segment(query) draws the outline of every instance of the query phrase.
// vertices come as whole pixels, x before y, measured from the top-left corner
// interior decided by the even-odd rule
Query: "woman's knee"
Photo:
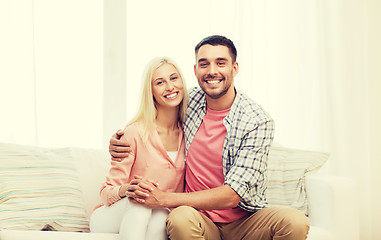
[[[102,209],[97,209],[92,214],[89,222],[90,232],[105,233],[118,233],[119,231],[119,226],[121,224],[114,220],[116,219],[114,218],[108,218],[104,216]]]
[[[91,232],[96,232],[119,233],[120,222],[121,223],[124,212],[129,208],[129,204],[128,199],[123,199],[119,201],[108,207],[104,206],[100,207],[93,212],[90,219],[90,224],[89,222]]]

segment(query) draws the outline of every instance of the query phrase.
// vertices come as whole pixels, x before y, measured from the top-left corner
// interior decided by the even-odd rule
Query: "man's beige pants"
[[[214,223],[207,217],[193,208],[185,206],[181,206],[173,210],[169,215],[167,219],[167,232],[171,240],[189,240],[193,239],[202,240],[287,240],[305,240],[309,230],[309,222],[307,217],[300,211],[291,208],[271,207],[260,210],[252,214],[237,220],[230,223]]]

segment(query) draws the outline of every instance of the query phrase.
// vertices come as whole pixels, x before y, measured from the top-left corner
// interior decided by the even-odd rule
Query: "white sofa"
[[[70,148],[60,149],[50,149],[7,144],[0,144],[0,240],[49,239],[94,240],[119,240],[118,234],[88,233],[88,220],[95,206],[100,203],[98,192],[109,167],[109,156],[107,150]],[[328,154],[275,147],[271,151],[269,158],[269,201],[271,205],[290,205],[308,213],[311,224],[308,240],[332,240],[337,239],[358,240],[358,216],[355,210],[356,203],[353,184],[347,179],[339,177],[323,176],[316,174],[317,171],[326,160]],[[53,178],[41,186],[53,186],[55,180],[63,176],[69,178],[68,182],[57,180],[57,184],[64,183],[62,188],[71,184],[77,185],[78,189],[63,195],[68,196],[52,202],[68,201],[71,203],[62,203],[66,208],[61,209],[63,213],[58,210],[61,206],[52,207],[44,205],[40,210],[32,210],[31,216],[25,215],[31,208],[25,209],[23,203],[28,204],[32,201],[39,201],[37,196],[32,200],[20,197],[29,189],[37,185],[31,177],[26,178],[27,182],[18,187],[16,182],[30,173],[31,169],[45,166],[37,171],[45,172],[58,170],[53,166],[43,164],[55,161],[61,165],[65,161],[70,162],[65,168],[74,170],[69,173],[54,173],[46,176]],[[70,219],[66,221],[54,220],[55,213],[63,218],[70,218],[72,203],[70,198],[78,197],[79,195],[82,202],[75,202],[76,216],[75,222],[82,217],[80,230],[85,232],[77,232],[76,225],[70,225]],[[284,188],[295,186],[295,197],[284,194]],[[58,229],[58,231],[38,231],[47,226]],[[42,202],[50,204],[49,199],[59,194],[61,190],[57,187],[58,194],[53,195],[47,199],[41,199]],[[295,166],[300,166],[301,176],[296,176]],[[38,163],[37,167],[31,164],[42,158],[44,163]],[[299,161],[304,158],[309,158],[308,163],[304,164]],[[14,177],[17,171],[24,171],[20,177]],[[28,189],[19,189],[25,185],[32,184]],[[295,174],[296,179],[286,179]],[[45,190],[54,193],[55,189]],[[18,212],[17,206],[23,210]],[[22,195],[16,195],[17,191]],[[39,215],[39,211],[45,212]],[[31,172],[36,173],[37,169]],[[16,209],[11,208],[16,205]],[[291,168],[287,169],[290,164]],[[52,212],[52,216],[48,217]]]

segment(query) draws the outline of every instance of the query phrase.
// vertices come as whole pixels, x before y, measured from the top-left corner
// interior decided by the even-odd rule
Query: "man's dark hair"
[[[219,35],[211,35],[213,36],[209,36],[203,39],[196,45],[195,50],[195,52],[196,56],[201,46],[208,44],[213,46],[217,46],[220,45],[228,47],[232,60],[233,64],[236,60],[237,55],[237,51],[235,46],[233,42],[229,39],[223,36]]]

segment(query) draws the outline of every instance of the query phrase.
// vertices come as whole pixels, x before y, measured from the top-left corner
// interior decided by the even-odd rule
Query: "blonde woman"
[[[102,201],[102,206],[96,209],[92,215],[90,222],[90,228],[92,232],[110,232],[119,233],[122,239],[134,240],[155,239],[167,239],[165,224],[166,218],[169,213],[168,209],[150,209],[132,202],[126,196],[128,191],[133,191],[134,186],[130,184],[136,176],[148,179],[154,179],[161,190],[171,192],[184,192],[184,174],[185,152],[182,125],[184,120],[187,103],[187,94],[183,76],[177,64],[167,57],[152,59],[147,65],[143,75],[142,99],[139,110],[134,120],[126,126],[123,136],[124,140],[130,144],[132,151],[126,158],[120,160],[116,159],[111,159],[111,167],[101,188],[100,193]]]

